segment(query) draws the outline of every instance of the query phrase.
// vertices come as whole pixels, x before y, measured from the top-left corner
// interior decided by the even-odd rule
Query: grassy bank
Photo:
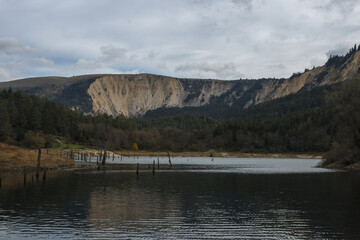
[[[37,158],[38,154],[37,150],[30,150],[11,145],[0,143],[0,166],[1,166],[0,170],[4,171],[15,170],[13,171],[24,170],[35,170],[37,163]],[[74,162],[71,159],[61,158],[57,155],[52,153],[47,153],[46,150],[43,150],[41,156],[40,166],[43,170],[44,168],[55,169],[69,167],[73,166]]]

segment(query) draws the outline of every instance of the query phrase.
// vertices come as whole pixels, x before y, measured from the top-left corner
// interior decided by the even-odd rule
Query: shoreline
[[[213,151],[203,152],[172,152],[128,151],[118,151],[107,151],[109,157],[115,156],[146,157],[203,157],[226,158],[280,158],[317,159],[321,159],[324,157],[319,153],[252,153],[230,152],[217,152]],[[37,150],[31,150],[3,143],[0,143],[0,172],[31,172],[36,170],[37,160]],[[79,165],[85,165],[89,168],[97,168],[86,162],[80,163],[63,156],[70,155],[71,149],[56,150],[54,149],[42,149],[40,171],[49,170],[58,170],[75,169],[79,167]],[[85,149],[81,150],[73,150],[73,156],[78,157],[80,153],[90,156],[96,156],[100,154],[100,151],[93,149]],[[320,167],[341,169],[338,166],[333,167],[325,166],[320,166]],[[360,169],[360,166],[357,166],[353,169]],[[65,154],[60,157],[60,153]]]
[[[296,158],[311,159],[309,158],[321,159],[324,157],[319,154],[314,154],[298,153],[300,154],[292,153],[250,153],[228,152],[169,152],[170,158],[171,157],[222,157],[227,158],[225,157],[248,158]],[[159,152],[137,151],[139,152],[133,151],[114,151],[115,155],[130,156],[153,157],[168,157],[168,152]]]

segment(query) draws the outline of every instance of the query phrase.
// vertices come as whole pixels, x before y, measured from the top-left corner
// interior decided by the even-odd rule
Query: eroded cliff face
[[[87,92],[91,99],[94,113],[104,113],[115,116],[121,114],[131,117],[141,116],[148,111],[163,107],[168,107],[201,106],[209,103],[211,98],[225,93],[232,87],[233,83],[228,81],[215,81],[205,80],[199,84],[194,80],[188,79],[185,85],[184,80],[169,77],[144,74],[138,75],[112,75],[104,76],[95,80],[89,87]]]
[[[343,63],[340,59],[337,61],[329,61],[326,65],[312,69],[296,76],[287,79],[281,80],[271,80],[263,81],[261,90],[257,91],[254,103],[255,104],[286,96],[290,94],[295,93],[299,91],[304,88],[310,89],[318,86],[322,86],[331,84],[343,81],[354,78],[360,78],[360,52],[359,50],[347,57]]]
[[[128,75],[112,75],[102,76],[96,79],[87,89],[87,93],[90,97],[92,104],[92,113],[105,113],[115,116],[121,114],[131,117],[143,116],[147,111],[165,107],[197,107],[213,103],[214,99],[222,97],[222,101],[226,104],[230,105],[246,94],[251,95],[243,106],[245,108],[255,104],[286,96],[304,89],[311,89],[315,87],[331,84],[355,77],[360,77],[360,51],[357,51],[341,62],[331,61],[326,65],[312,69],[287,79],[271,79],[259,81],[254,80],[250,81],[241,80],[235,81],[228,81],[197,79],[182,79],[148,74]],[[259,87],[252,88],[255,85],[259,85]]]

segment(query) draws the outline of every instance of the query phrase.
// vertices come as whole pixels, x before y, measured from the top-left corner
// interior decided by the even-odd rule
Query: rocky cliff
[[[194,95],[192,87],[187,87],[179,79],[161,76],[142,74],[137,75],[110,75],[101,77],[96,80],[88,87],[87,92],[91,99],[93,112],[100,112],[115,115],[122,114],[126,116],[140,116],[144,114],[148,111],[162,107],[172,107],[199,106],[210,103],[211,96],[220,96],[229,90],[233,84],[232,82],[212,81],[203,81]],[[194,80],[188,80],[190,86]]]
[[[230,81],[199,79],[184,79],[148,74],[120,75],[94,75],[78,76],[69,78],[49,77],[26,79],[0,83],[0,88],[6,88],[10,87],[46,97],[87,113],[105,113],[115,116],[121,114],[132,117],[143,116],[147,111],[161,108],[180,107],[196,107],[214,104],[236,105],[240,108],[245,108],[251,105],[278,98],[303,90],[309,90],[318,86],[327,85],[353,78],[360,77],[360,49],[353,48],[347,55],[340,57],[336,56],[331,58],[324,66],[319,67],[296,74],[289,78],[283,79],[242,80]]]

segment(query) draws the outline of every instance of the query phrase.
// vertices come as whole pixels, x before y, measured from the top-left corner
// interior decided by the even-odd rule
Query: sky
[[[187,78],[206,78],[230,80],[234,79],[283,78],[289,77],[296,72],[302,72],[306,68],[323,65],[331,55],[343,55],[353,46],[360,43],[360,0],[192,0],[55,0],[0,0],[0,81],[42,76],[68,76],[101,73],[119,74],[124,73],[148,73]]]

